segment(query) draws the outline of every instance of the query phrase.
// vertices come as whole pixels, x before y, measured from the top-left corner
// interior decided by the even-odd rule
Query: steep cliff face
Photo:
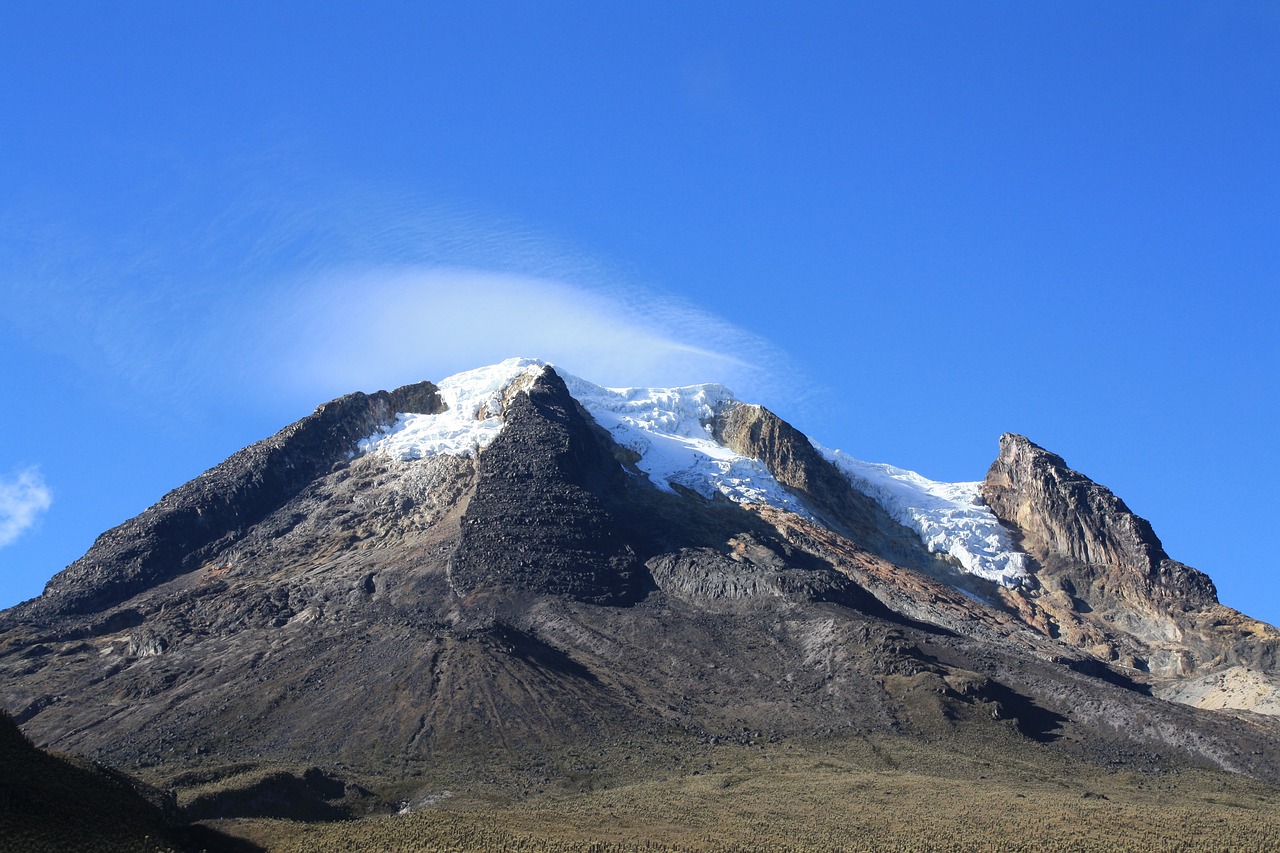
[[[1066,466],[1062,458],[1047,451],[1022,436],[1007,433],[1000,439],[1000,452],[986,476],[981,495],[996,514],[1022,531],[1024,548],[1039,560],[1043,570],[1073,582],[1082,598],[1101,605],[1123,602],[1132,607],[1157,610],[1199,608],[1217,603],[1216,590],[1207,575],[1169,558],[1148,521],[1134,514],[1113,492]]]
[[[738,453],[760,461],[781,484],[804,500],[809,508],[823,518],[827,524],[845,533],[873,552],[896,563],[932,573],[938,568],[938,559],[927,552],[918,536],[890,517],[879,503],[850,486],[849,481],[832,463],[823,457],[804,434],[763,406],[738,403],[731,403],[720,408],[713,423],[713,433],[720,443]]]
[[[999,518],[1019,532],[1023,549],[1036,560],[1038,588],[1018,592],[1025,618],[1047,633],[1085,649],[1099,658],[1165,676],[1189,676],[1236,666],[1273,667],[1280,633],[1219,604],[1213,582],[1203,573],[1168,557],[1151,526],[1108,489],[1067,466],[1063,459],[1019,435],[1007,434],[1001,438],[999,454],[982,485],[982,497]]]

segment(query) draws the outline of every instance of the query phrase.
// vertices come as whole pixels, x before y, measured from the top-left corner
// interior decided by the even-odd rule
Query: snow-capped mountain
[[[620,446],[635,453],[634,467],[658,488],[669,492],[680,486],[708,498],[717,492],[740,504],[763,504],[813,518],[804,501],[783,486],[760,460],[738,453],[717,440],[714,427],[718,415],[729,407],[742,405],[724,385],[706,384],[675,388],[605,388],[559,370],[571,394]],[[848,479],[851,486],[877,501],[895,520],[918,533],[928,550],[952,557],[964,572],[1008,586],[1018,586],[1027,579],[1025,556],[1014,547],[1010,535],[980,497],[980,482],[944,483],[890,465],[863,462],[843,452],[818,448]],[[502,427],[502,398],[547,367],[541,360],[518,358],[446,378],[438,385],[447,409],[437,414],[399,413],[395,424],[360,442],[359,449],[409,461],[440,454],[474,456],[495,438]]]
[[[1022,436],[1006,435],[985,479],[947,484],[820,446],[771,412],[713,384],[667,389],[610,389],[533,359],[514,359],[433,382],[339,398],[166,495],[143,514],[102,535],[86,555],[50,580],[43,596],[0,614],[0,702],[37,742],[119,764],[146,766],[180,786],[211,753],[234,767],[317,761],[389,784],[417,768],[508,762],[622,740],[669,743],[766,733],[778,740],[855,731],[897,738],[963,732],[975,742],[1066,742],[1082,761],[1191,761],[1278,780],[1280,631],[1220,605],[1207,576],[1168,557],[1150,526],[1114,495]]]

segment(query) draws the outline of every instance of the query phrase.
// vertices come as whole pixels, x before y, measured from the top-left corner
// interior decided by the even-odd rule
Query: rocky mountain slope
[[[1280,631],[1219,604],[1213,583],[1205,574],[1168,557],[1149,523],[1131,512],[1120,498],[1067,466],[1063,460],[1021,436],[1006,434],[982,487],[983,498],[997,516],[1021,535],[1021,547],[1036,561],[1035,583],[1010,595],[1029,624],[1090,653],[1094,658],[1153,675],[1151,682],[1161,696],[1205,707],[1233,707],[1274,714],[1280,695],[1275,675],[1280,669]]]
[[[357,780],[377,803],[433,785],[488,782],[507,791],[545,783],[548,763],[579,785],[608,784],[617,748],[678,763],[701,743],[761,744],[857,735],[955,741],[976,753],[1001,743],[1051,751],[1103,766],[1207,766],[1280,782],[1275,629],[1219,606],[1207,577],[1166,557],[1148,525],[1108,492],[1023,438],[1008,435],[984,484],[938,484],[853,463],[819,447],[768,410],[736,402],[723,388],[605,390],[535,361],[515,360],[439,382],[341,398],[175,490],[141,515],[104,535],[36,599],[0,614],[0,701],[35,741],[140,772],[153,782],[194,790],[223,778],[265,779],[266,768],[322,768],[325,779]]]

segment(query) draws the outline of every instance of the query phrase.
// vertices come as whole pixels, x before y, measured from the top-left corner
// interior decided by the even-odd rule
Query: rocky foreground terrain
[[[822,778],[830,791],[862,778],[870,788],[903,785],[902,802],[924,802],[922,779],[963,778],[984,796],[1011,799],[1088,778],[1091,788],[1042,803],[1046,814],[1133,795],[1133,813],[1157,814],[1135,791],[1196,777],[1183,823],[1225,821],[1245,838],[1280,785],[1280,631],[1219,604],[1209,577],[1168,557],[1150,526],[1113,494],[1024,437],[1007,434],[979,492],[1029,567],[1024,578],[1004,585],[972,575],[863,491],[811,442],[767,409],[722,399],[708,403],[700,425],[728,461],[756,466],[782,499],[745,500],[741,483],[710,489],[653,476],[651,460],[578,399],[555,369],[522,362],[473,415],[495,429],[469,452],[380,452],[373,440],[405,425],[405,415],[456,417],[441,383],[342,397],[177,489],[138,517],[102,535],[86,555],[53,578],[42,596],[0,614],[0,703],[36,745],[82,756],[174,792],[175,813],[189,820],[268,818],[314,821],[406,811],[402,821],[459,821],[563,798],[600,807],[593,839],[709,846],[742,833],[702,821],[688,836],[661,829],[618,835],[604,816],[608,792],[724,803],[741,794],[702,792],[704,780],[749,788],[769,779],[793,795]],[[236,830],[268,847],[300,835],[247,824]],[[515,825],[554,837],[560,825],[520,812]],[[1220,815],[1201,793],[1228,790],[1238,811]],[[1079,818],[1081,828],[1118,818],[1101,805]],[[839,833],[814,837],[813,844],[857,846]]]

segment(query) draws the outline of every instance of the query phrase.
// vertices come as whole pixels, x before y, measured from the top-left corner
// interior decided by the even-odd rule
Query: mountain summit
[[[180,787],[259,765],[323,768],[297,785],[338,774],[393,786],[430,770],[474,778],[481,767],[530,767],[551,755],[636,744],[755,743],[851,734],[1055,750],[1092,763],[1199,764],[1280,782],[1279,631],[1220,605],[1207,576],[1168,557],[1150,526],[1110,492],[1022,436],[1006,435],[985,481],[947,484],[821,447],[762,406],[741,403],[718,384],[668,389],[604,389],[536,360],[515,359],[432,383],[339,398],[164,496],[141,515],[102,535],[86,554],[51,580],[42,596],[0,614],[0,702],[37,744],[80,753]]]

